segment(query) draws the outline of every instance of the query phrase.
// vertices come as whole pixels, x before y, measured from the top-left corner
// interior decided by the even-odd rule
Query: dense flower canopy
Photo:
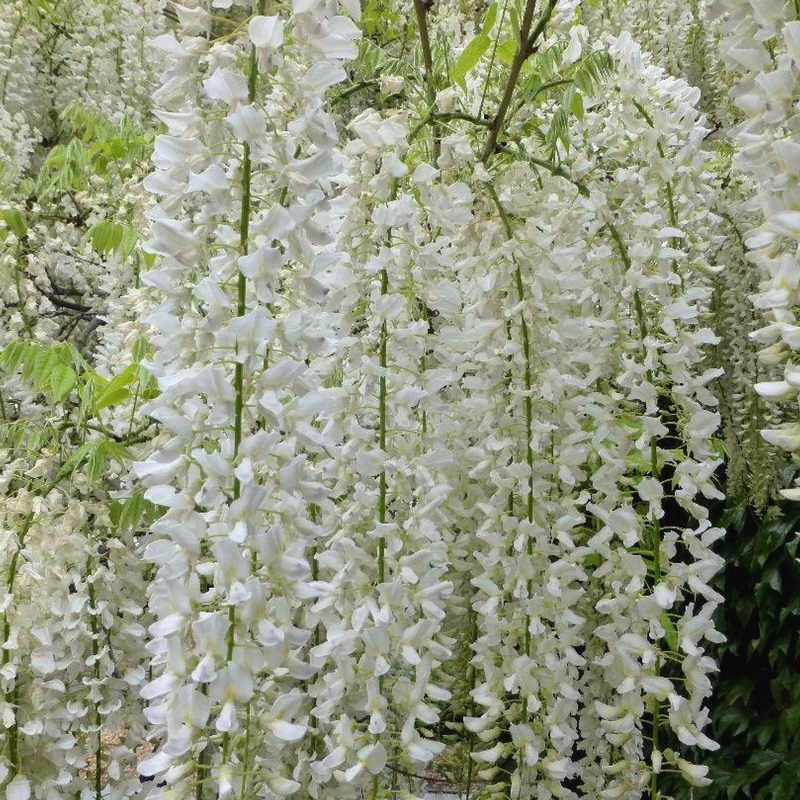
[[[10,0],[0,26],[0,318],[0,437],[4,571],[0,781],[8,798],[395,797],[411,778],[462,756],[468,794],[520,798],[662,798],[661,779],[675,773],[694,787],[710,783],[704,753],[718,747],[707,731],[719,593],[712,582],[724,563],[714,547],[725,532],[712,511],[726,492],[763,507],[781,488],[779,449],[800,452],[800,428],[790,407],[800,391],[796,364],[800,153],[795,109],[800,61],[800,23],[791,4],[618,3],[518,0],[490,3],[303,0],[115,0],[107,3]]]

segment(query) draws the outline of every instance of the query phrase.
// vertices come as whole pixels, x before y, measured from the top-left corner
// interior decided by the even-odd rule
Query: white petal
[[[473,759],[480,762],[489,763],[495,763],[503,754],[505,747],[504,743],[498,742],[494,747],[488,750],[474,753],[472,755]]]
[[[215,164],[210,166],[201,173],[191,173],[185,189],[185,193],[222,191],[229,189],[229,181],[225,173],[218,165]]]
[[[181,5],[175,4],[175,10],[184,35],[192,36],[203,35],[211,29],[212,19],[210,14],[204,8],[189,8]]]
[[[687,782],[694,786],[705,786],[710,785],[712,781],[706,777],[709,770],[708,765],[700,765],[692,764],[682,759],[677,759],[676,763]]]
[[[253,104],[240,107],[225,119],[237,139],[246,142],[252,146],[264,141],[266,134],[266,121],[262,113]]]
[[[304,737],[306,730],[306,726],[289,722],[285,720],[278,719],[271,722],[269,727],[274,736],[282,741],[291,742],[296,742]]]
[[[656,235],[659,238],[685,238],[685,233],[679,229],[672,227],[666,227],[659,230]]]
[[[269,50],[274,50],[281,46],[283,39],[284,22],[277,16],[255,16],[248,25],[248,31],[251,42],[258,48],[263,48]]]
[[[267,619],[259,621],[257,639],[264,647],[271,647],[282,643],[285,638],[285,633],[274,625]]]
[[[178,684],[178,678],[174,675],[168,673],[160,676],[144,686],[141,691],[141,697],[146,700],[150,700],[160,697],[173,691]]]
[[[272,792],[282,797],[289,796],[297,791],[301,786],[300,782],[281,777],[276,777],[268,780],[268,784]]]
[[[788,425],[781,428],[769,430],[760,430],[762,436],[768,443],[787,451],[794,452],[800,449],[800,426],[796,425]]]
[[[412,175],[412,180],[416,183],[421,184],[425,184],[429,183],[440,174],[441,171],[426,163],[420,163]]]
[[[787,381],[773,381],[761,382],[754,384],[754,389],[760,396],[772,401],[779,402],[793,399],[798,394],[798,389],[793,386]]]
[[[172,758],[164,752],[160,751],[141,761],[138,766],[138,771],[140,775],[147,777],[156,775],[168,769],[172,764]]]
[[[300,14],[312,11],[321,4],[321,0],[292,0],[292,14]]]
[[[355,21],[359,21],[361,17],[361,9],[359,0],[338,0],[344,9]]]
[[[655,587],[654,594],[658,606],[663,609],[671,609],[676,597],[676,592],[674,588],[670,587],[663,583],[660,583]]]
[[[154,623],[149,628],[149,633],[155,638],[159,638],[168,636],[182,629],[185,625],[185,621],[183,615],[178,613],[173,613]]]
[[[265,246],[250,254],[239,258],[238,265],[240,272],[246,277],[268,279],[277,277],[283,264],[283,256],[279,249]]]
[[[235,707],[232,702],[226,702],[221,710],[216,722],[216,729],[221,732],[231,732],[237,727],[237,720]]]
[[[6,786],[6,800],[28,800],[31,793],[29,781],[23,775],[18,775]]]
[[[213,100],[221,100],[231,107],[235,107],[247,99],[247,84],[244,76],[239,73],[224,69],[219,67],[210,78],[206,79],[203,83],[207,96]]]
[[[800,241],[800,211],[785,211],[774,214],[767,219],[766,227],[771,231],[777,234],[793,238]]]

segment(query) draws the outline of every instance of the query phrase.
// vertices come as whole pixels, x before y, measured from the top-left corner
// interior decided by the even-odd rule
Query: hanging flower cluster
[[[686,80],[701,90],[700,107],[710,120],[711,126],[729,128],[734,121],[731,102],[726,96],[730,86],[730,76],[724,68],[717,47],[718,32],[714,20],[709,14],[707,0],[694,0],[690,3],[680,2],[654,3],[649,0],[629,0],[612,5],[593,7],[587,5],[583,10],[582,21],[597,38],[605,32],[617,35],[627,30],[637,43],[669,74]]]
[[[14,494],[4,506],[2,519],[3,551],[9,555],[4,577],[2,685],[3,747],[0,769],[7,798],[49,797],[65,790],[91,792],[112,784],[116,797],[126,797],[139,790],[136,750],[142,738],[141,711],[129,696],[144,678],[142,608],[133,598],[142,597],[145,589],[131,536],[108,518],[108,508],[83,476],[70,484],[68,492],[47,472],[52,454],[45,450],[33,467],[22,458],[7,464],[2,473],[3,490]],[[36,486],[36,477],[47,483],[43,490]]]
[[[768,400],[762,399],[753,389],[753,385],[780,377],[777,365],[761,363],[758,358],[758,345],[750,336],[762,325],[754,313],[750,297],[758,291],[759,275],[757,267],[749,259],[738,222],[752,220],[753,215],[739,204],[731,203],[726,221],[729,233],[716,257],[723,268],[717,276],[714,305],[715,322],[714,327],[721,340],[715,349],[715,360],[726,372],[718,379],[716,395],[719,399],[727,460],[726,467],[726,493],[729,498],[752,503],[756,508],[764,508],[780,482],[785,459],[762,438],[761,431],[782,422],[779,409]]]
[[[145,566],[135,550],[136,505],[113,497],[124,482],[124,461],[150,424],[137,414],[141,392],[131,349],[140,332],[130,330],[130,311],[115,301],[133,280],[135,228],[143,210],[141,154],[151,136],[143,127],[151,90],[140,44],[161,25],[156,3],[125,1],[106,4],[105,11],[92,4],[11,2],[4,5],[0,34],[0,135],[3,163],[0,169],[0,339],[0,483],[2,493],[3,601],[0,615],[3,643],[0,676],[0,785],[6,797],[21,800],[69,795],[129,797],[141,790],[136,768],[144,721],[137,688],[144,678]],[[128,322],[129,334],[97,359],[92,351],[106,324],[120,331]]]
[[[159,571],[150,591],[153,679],[144,689],[158,749],[141,770],[165,781],[164,796],[183,791],[318,793],[332,780],[344,796],[430,762],[443,750],[435,732],[453,692],[460,692],[478,771],[538,796],[584,788],[608,798],[644,790],[665,762],[700,784],[705,773],[658,740],[666,725],[684,746],[714,747],[703,733],[710,663],[701,641],[716,638],[710,617],[720,598],[707,584],[719,565],[703,499],[720,497],[712,476],[720,460],[708,444],[718,422],[703,360],[715,338],[703,323],[712,296],[706,252],[721,220],[710,213],[696,91],[647,63],[628,37],[585,53],[586,29],[548,36],[545,57],[566,84],[604,58],[617,64],[560,130],[561,102],[543,96],[537,107],[549,158],[524,158],[540,149],[530,131],[513,122],[504,158],[480,157],[471,91],[480,91],[483,62],[458,93],[425,95],[434,109],[364,110],[346,122],[349,141],[340,149],[324,105],[327,91],[344,77],[339,63],[356,55],[356,25],[327,5],[294,3],[292,16],[229,17],[229,36],[208,38],[212,19],[184,11],[183,32],[153,42],[171,58],[157,97],[169,134],[157,140],[149,188],[159,196],[149,249],[161,258],[144,280],[165,298],[146,320],[157,328],[152,368],[162,393],[148,409],[166,431],[156,453],[135,468],[149,499],[167,509],[145,551]],[[469,629],[469,681],[448,666]],[[405,78],[383,87],[388,96],[405,90]]]
[[[143,689],[158,750],[140,766],[142,774],[165,781],[164,795],[286,796],[305,786],[314,795],[340,763],[330,737],[349,740],[347,718],[337,714],[335,668],[343,665],[342,654],[331,647],[338,626],[345,634],[353,622],[324,607],[328,591],[316,579],[330,537],[336,535],[335,460],[342,439],[335,420],[342,399],[332,374],[339,346],[339,315],[326,307],[327,295],[347,257],[331,245],[339,211],[329,200],[344,171],[335,128],[322,102],[326,91],[346,78],[342,63],[356,56],[359,32],[351,19],[320,3],[295,3],[292,15],[267,15],[263,0],[246,19],[181,8],[179,30],[151,42],[166,58],[166,71],[155,95],[157,113],[169,132],[157,138],[148,188],[160,198],[150,215],[154,232],[146,248],[160,260],[143,278],[163,299],[145,321],[155,329],[153,371],[161,393],[147,411],[164,429],[158,448],[135,469],[150,501],[166,509],[143,556],[158,568],[148,599],[157,621],[150,627],[153,678]],[[358,749],[358,757],[372,766],[380,757]]]
[[[735,8],[720,10],[724,32],[723,53],[727,63],[739,79],[731,94],[745,117],[736,134],[738,167],[759,187],[752,204],[760,216],[760,225],[746,237],[751,259],[761,270],[762,282],[752,299],[755,307],[763,312],[767,325],[752,335],[763,348],[759,356],[765,364],[784,368],[784,380],[756,382],[755,390],[768,404],[796,401],[799,386],[792,354],[798,348],[796,316],[797,294],[797,247],[800,240],[800,215],[797,211],[799,141],[795,130],[797,86],[800,73],[800,23],[793,9],[778,3],[754,5],[742,2]],[[767,442],[790,452],[800,450],[800,432],[795,422],[762,431]],[[800,498],[800,488],[782,490],[783,495],[792,499]]]

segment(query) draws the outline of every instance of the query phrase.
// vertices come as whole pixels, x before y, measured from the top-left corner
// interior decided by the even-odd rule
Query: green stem
[[[408,143],[412,142],[426,126],[438,122],[443,122],[455,120],[460,120],[472,123],[477,126],[489,128],[492,126],[492,122],[463,112],[431,112],[414,127],[409,134]]]
[[[430,108],[434,108],[436,96],[435,77],[433,73],[433,63],[427,19],[427,8],[425,0],[413,0],[415,14],[417,21],[421,47],[423,56],[424,76],[426,91]],[[439,127],[434,120],[432,132],[433,136],[433,145],[432,162],[437,164],[441,151],[441,133]]]
[[[532,400],[532,380],[531,349],[529,329],[523,310],[520,310],[519,320],[521,333],[524,362],[523,376],[525,393],[523,400],[526,436],[526,462],[528,470],[528,482],[526,504],[526,519],[529,524],[534,521],[534,456],[532,444],[533,415]],[[513,238],[513,232],[508,214],[501,202],[493,185],[488,182],[487,187],[501,217],[506,235],[509,241]],[[523,303],[525,299],[524,283],[520,266],[515,260],[514,279],[518,302]],[[525,619],[524,646],[525,655],[529,657],[531,653],[530,614],[526,612]],[[533,539],[529,536],[526,542],[526,554],[530,560],[533,555]],[[527,595],[530,599],[533,593],[533,581],[529,578],[526,585]],[[523,716],[527,722],[528,716],[527,697],[523,704]]]
[[[480,119],[482,116],[491,81],[491,77],[496,58],[497,51],[500,43],[500,36],[498,35],[494,40],[486,75],[481,95],[481,98],[477,115]],[[504,0],[503,5],[497,25],[498,31],[502,30],[503,25],[507,11],[508,0]]]
[[[379,390],[379,446],[385,458],[387,441],[387,382],[386,377],[388,365],[388,340],[389,336],[386,320],[381,323],[379,342],[379,359],[380,367]],[[386,470],[382,469],[379,478],[378,520],[381,525],[385,524],[387,519],[387,499],[388,491]],[[377,585],[384,583],[386,579],[385,560],[386,538],[381,534],[378,541]],[[389,290],[389,281],[387,269],[382,269],[380,273],[380,286],[381,296],[385,296]],[[372,779],[371,794],[371,800],[377,800],[379,785],[377,774]],[[395,180],[391,194],[393,200],[397,197],[398,182]],[[379,686],[382,693],[384,682],[384,675],[379,677]],[[391,229],[387,237],[387,244],[391,246]]]
[[[660,582],[662,575],[660,552],[661,530],[660,521],[654,517],[650,530],[650,552],[653,562],[653,581],[655,587]],[[638,325],[641,344],[643,349],[648,332],[647,323],[639,291],[634,291],[634,307]],[[652,750],[659,750],[661,702],[653,697],[651,703],[652,725]],[[618,229],[611,223],[606,223],[626,269],[630,269],[632,263],[626,246]],[[653,436],[650,441],[650,471],[654,478],[660,480],[661,472],[658,460],[658,444],[657,437]],[[658,800],[658,773],[652,770],[651,777],[650,800]],[[662,667],[662,658],[660,653],[656,658],[655,674],[660,675]],[[654,384],[653,370],[647,369],[645,373],[646,380],[650,383]]]
[[[251,151],[249,143],[243,142],[242,174],[242,190],[239,226],[239,251],[242,256],[248,253],[251,206],[251,190],[252,170]],[[237,458],[242,438],[244,403],[244,363],[237,362],[234,369],[234,437],[233,460]],[[255,45],[251,44],[248,65],[248,99],[251,104],[256,100],[258,76],[257,54]],[[235,634],[237,619],[235,605],[230,605],[228,611],[228,625],[226,647],[226,662],[232,661],[235,647]],[[247,277],[240,271],[237,278],[237,318],[246,315]],[[231,743],[230,732],[225,731],[222,738],[222,762],[227,763],[230,757]],[[238,500],[241,494],[241,481],[235,476],[233,486],[233,500]],[[263,16],[266,9],[266,0],[259,0],[256,13]]]
[[[29,338],[33,339],[33,325],[26,308],[26,300],[23,291],[21,281],[22,268],[23,259],[27,260],[28,253],[27,248],[23,246],[22,240],[16,249],[16,256],[14,268],[14,279],[18,305],[24,328]]]
[[[536,50],[538,38],[542,35],[555,7],[557,0],[548,0],[547,6],[540,16],[531,32],[531,27],[536,4],[536,0],[527,0],[520,26],[519,40],[516,53],[512,62],[508,79],[481,157],[481,162],[488,163],[495,151],[499,136],[505,123],[508,112],[524,63]]]
[[[249,764],[249,759],[251,736],[252,701],[248,701],[246,708],[245,727],[245,734],[243,748],[242,781],[240,795],[240,800],[247,800],[247,783]]]
[[[521,149],[515,149],[505,145],[495,145],[495,151],[509,155],[518,160],[522,160],[534,167],[540,167],[547,170],[552,174],[565,179],[573,184],[578,190],[579,194],[585,197],[590,196],[590,191],[586,184],[575,178],[564,168],[551,162],[523,152]]]
[[[7,734],[9,761],[9,770],[8,779],[11,780],[19,773],[20,765],[18,749],[18,719],[17,715],[19,696],[18,676],[16,676],[12,687],[5,692],[4,702],[14,711],[14,720]],[[10,560],[9,571],[6,581],[6,595],[12,595],[17,574],[20,555],[24,547],[26,537],[33,523],[34,514],[31,510],[23,519],[18,538],[18,544]],[[1,663],[3,667],[9,663],[11,656],[11,650],[7,645],[11,630],[10,621],[6,610],[3,614],[3,634]],[[48,484],[42,494],[46,495],[52,488],[52,484]]]
[[[380,328],[379,354],[381,373],[379,380],[379,446],[385,456],[386,446],[387,418],[387,386],[386,379],[388,339],[387,324],[385,320]],[[379,491],[378,514],[380,523],[385,524],[387,515],[387,478],[385,469],[380,472],[379,483]],[[382,584],[385,580],[385,537],[381,536],[378,542],[379,547],[378,556],[378,582]],[[388,293],[388,275],[385,269],[381,271],[381,296]]]
[[[536,4],[536,0],[526,0],[519,32],[519,39],[516,52],[510,68],[510,71],[500,103],[492,124],[481,158],[482,162],[487,163],[493,154],[520,75],[523,66],[530,54],[528,47],[528,38],[533,19]]]
[[[90,626],[92,634],[93,676],[96,682],[100,680],[100,665],[97,656],[99,651],[98,644],[99,631],[97,618],[96,595],[94,584],[92,577],[93,566],[91,556],[87,560],[86,570],[89,604],[88,612],[90,616]],[[100,703],[96,700],[93,705],[93,724],[96,730],[94,735],[97,737],[95,747],[94,783],[95,793],[95,800],[101,800],[102,790],[103,749],[101,731],[102,719],[99,708]]]
[[[359,92],[379,85],[380,81],[376,79],[370,79],[358,82],[344,90],[330,100],[330,105],[334,106],[342,102],[354,94]]]
[[[20,761],[18,749],[18,725],[17,716],[19,701],[19,687],[15,680],[14,688],[6,693],[5,701],[14,712],[14,723],[8,732],[9,772],[9,781],[13,779],[19,772],[20,768]]]

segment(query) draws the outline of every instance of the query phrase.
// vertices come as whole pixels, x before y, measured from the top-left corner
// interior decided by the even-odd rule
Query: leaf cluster
[[[133,399],[134,406],[141,400],[152,398],[156,392],[152,376],[141,367],[139,363],[148,350],[143,342],[134,350],[134,361],[109,379],[102,376],[91,367],[74,345],[64,342],[48,346],[29,339],[19,339],[0,350],[0,369],[7,374],[17,374],[21,380],[47,408],[44,419],[36,425],[12,412],[13,403],[4,401],[0,437],[0,447],[7,447],[16,455],[33,455],[47,441],[59,440],[59,433],[85,439],[86,430],[90,430],[104,434],[79,443],[77,449],[67,448],[66,463],[70,465],[68,473],[86,463],[89,480],[96,481],[111,460],[123,465],[131,456],[128,447],[142,432],[130,430],[127,437],[116,436],[104,427],[101,412],[115,409]]]
[[[719,550],[727,563],[719,579],[719,590],[727,597],[718,625],[728,639],[713,654],[721,668],[716,686],[710,735],[721,745],[720,750],[706,757],[714,784],[702,789],[694,788],[694,800],[793,800],[797,795],[797,776],[800,772],[800,565],[797,561],[800,524],[800,506],[783,501],[769,507],[763,517],[744,504],[723,509],[717,522],[729,531]],[[675,799],[689,796],[677,786],[674,792]]]

